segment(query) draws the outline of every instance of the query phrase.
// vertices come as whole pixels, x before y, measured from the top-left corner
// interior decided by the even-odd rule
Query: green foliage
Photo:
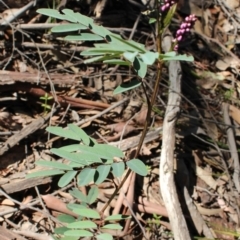
[[[53,97],[48,95],[46,92],[45,95],[41,97],[40,96],[40,100],[44,100],[44,103],[40,105],[44,108],[44,114],[46,114],[50,109],[51,111],[51,106],[47,104],[48,101],[52,99],[53,99]]]
[[[109,176],[120,177],[122,176],[127,166],[133,171],[143,176],[147,175],[147,168],[142,161],[135,159],[130,160],[126,162],[123,161],[124,155],[122,151],[116,147],[105,144],[99,144],[95,142],[80,128],[73,124],[69,124],[67,130],[60,127],[48,127],[47,131],[56,135],[79,142],[79,143],[65,146],[58,148],[53,148],[49,150],[56,155],[67,160],[67,163],[64,163],[56,161],[48,161],[42,160],[36,161],[36,165],[48,168],[41,171],[31,173],[26,176],[29,178],[34,177],[45,176],[62,175],[58,182],[58,187],[65,187],[76,178],[78,186],[85,186],[91,183],[96,183],[89,190],[87,195],[83,194],[78,188],[74,188],[69,191],[70,194],[81,202],[81,204],[67,204],[68,208],[76,214],[80,216],[78,220],[68,215],[61,215],[58,219],[63,222],[68,224],[63,227],[55,228],[55,234],[60,235],[60,239],[68,239],[68,237],[75,240],[75,237],[94,236],[98,239],[112,239],[112,235],[105,233],[101,233],[101,229],[111,229],[115,230],[122,229],[121,225],[115,222],[111,224],[111,221],[118,221],[125,220],[129,216],[118,215],[110,216],[104,219],[105,224],[99,228],[94,219],[101,219],[100,214],[95,210],[91,209],[88,207],[97,200],[99,192],[97,185],[105,181]],[[118,162],[115,162],[114,158],[118,158]]]
[[[37,12],[47,16],[62,20],[70,21],[70,23],[54,27],[51,31],[57,33],[61,32],[66,33],[66,32],[79,31],[74,35],[65,36],[65,41],[89,41],[94,42],[94,47],[88,49],[82,52],[81,55],[89,58],[85,60],[85,64],[100,61],[107,64],[114,64],[126,66],[130,66],[133,68],[140,79],[145,78],[148,66],[152,65],[158,61],[169,61],[174,60],[189,61],[193,61],[193,58],[185,55],[176,55],[176,52],[172,53],[160,54],[157,52],[148,51],[143,44],[138,43],[132,40],[125,40],[119,35],[113,33],[102,26],[95,25],[92,19],[79,13],[76,13],[69,9],[64,9],[61,14],[58,10],[50,9],[39,9]],[[176,4],[171,7],[167,13],[162,16],[161,25],[162,23],[161,30],[162,32],[170,23],[176,8]],[[141,81],[135,79],[131,83],[122,85],[114,91],[115,94],[124,92],[137,87],[141,85]],[[151,18],[151,22],[155,21],[157,16],[155,12],[155,17]]]
[[[58,217],[59,221],[63,222],[64,226],[55,229],[54,239],[71,240],[76,240],[82,237],[93,237],[100,240],[112,240],[113,238],[109,233],[103,233],[102,229],[121,230],[122,226],[116,221],[122,221],[130,217],[118,214],[104,218],[99,212],[90,207],[97,200],[99,192],[97,185],[103,183],[107,178],[118,177],[122,177],[126,168],[142,176],[146,176],[148,172],[146,165],[138,159],[132,159],[128,161],[124,161],[124,154],[120,149],[106,144],[99,144],[91,138],[80,128],[73,124],[69,124],[66,130],[60,127],[48,127],[47,131],[58,136],[76,141],[78,143],[57,148],[53,148],[49,151],[57,156],[66,160],[66,163],[55,161],[48,161],[40,160],[35,164],[48,168],[42,171],[30,173],[27,177],[32,177],[61,175],[57,186],[64,187],[75,180],[77,186],[68,192],[82,204],[74,203],[68,204],[67,207],[73,212],[78,215],[77,219],[71,216],[64,214]],[[63,24],[55,27],[50,31],[57,33],[71,33],[65,37],[65,41],[89,41],[93,43],[93,47],[81,52],[81,56],[85,57],[85,64],[100,61],[106,64],[112,64],[132,67],[138,76],[127,83],[124,83],[115,89],[114,93],[117,94],[139,87],[142,83],[142,79],[146,77],[148,67],[156,63],[175,60],[186,61],[192,61],[194,58],[184,55],[179,55],[175,52],[171,52],[163,53],[148,51],[143,44],[138,43],[132,40],[125,40],[119,35],[111,32],[102,26],[96,25],[92,19],[79,13],[76,13],[69,9],[65,9],[61,11],[50,9],[39,9],[37,12],[52,18],[70,22],[69,24]],[[157,20],[161,25],[158,33],[162,33],[169,24],[176,9],[176,4],[170,8],[168,12],[159,17],[155,12],[151,12],[151,24]],[[87,185],[91,186],[87,195],[83,194],[77,187]],[[43,104],[44,110],[49,109],[47,102],[50,98],[47,95],[42,98],[46,102]]]

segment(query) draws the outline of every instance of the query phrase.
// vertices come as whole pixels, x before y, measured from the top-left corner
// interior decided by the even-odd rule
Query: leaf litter
[[[196,14],[199,18],[192,35],[187,39],[188,44],[180,44],[180,50],[193,55],[195,60],[192,64],[183,63],[183,97],[180,114],[176,128],[177,135],[176,148],[176,177],[178,187],[186,186],[189,190],[191,200],[215,237],[219,239],[237,239],[239,235],[239,189],[236,188],[234,178],[234,153],[230,147],[235,144],[238,154],[239,138],[240,107],[239,96],[239,54],[238,19],[239,5],[237,1],[219,1],[217,5],[210,1],[206,1],[204,6],[200,6],[197,1],[183,1],[191,7],[186,9],[179,3],[179,14],[175,18],[176,23],[181,21],[184,14]],[[0,44],[1,50],[0,56],[2,69],[7,70],[8,84],[1,79],[0,112],[1,144],[24,128],[28,128],[31,123],[45,115],[39,96],[46,93],[58,99],[61,105],[56,113],[49,118],[52,126],[65,126],[69,123],[86,120],[82,126],[85,131],[99,142],[128,142],[128,155],[134,150],[129,139],[135,136],[138,140],[146,115],[146,102],[142,89],[134,90],[129,93],[121,93],[114,97],[113,90],[122,82],[126,82],[135,75],[126,67],[115,68],[107,64],[86,66],[78,53],[91,46],[83,43],[77,44],[63,42],[61,37],[39,29],[37,24],[48,25],[44,18],[36,18],[36,9],[44,6],[44,2],[38,5],[16,19],[17,27],[4,30]],[[69,141],[65,139],[56,139],[51,135],[47,135],[45,130],[50,122],[46,122],[18,142],[1,156],[1,186],[5,193],[1,193],[1,220],[7,228],[1,234],[5,237],[11,230],[16,230],[15,239],[49,239],[53,228],[58,227],[60,223],[55,219],[61,213],[69,213],[66,204],[74,200],[66,198],[71,185],[59,192],[55,178],[47,178],[40,181],[25,180],[26,171],[36,170],[35,161],[42,159],[59,159],[50,154],[48,140],[55,147],[64,146]],[[135,189],[135,198],[132,206],[137,218],[145,227],[147,239],[171,239],[171,228],[161,195],[158,180],[159,153],[161,144],[161,133],[144,145],[141,158],[149,165],[149,174],[142,179],[137,177]],[[125,16],[123,6],[118,8],[117,3],[104,5],[102,0],[94,4],[80,6],[74,1],[68,1],[67,8],[73,9],[92,17],[99,23],[123,34],[128,38],[137,15],[128,4],[131,18]],[[163,74],[158,100],[152,115],[151,131],[162,125],[168,90],[168,72]],[[115,185],[110,178],[106,181],[100,184],[97,199],[91,206],[100,211],[103,203],[107,202],[120,179],[115,178]],[[151,32],[143,18],[134,33],[134,38],[151,49],[154,41],[151,36]],[[115,198],[110,207],[104,212],[107,217],[113,212],[123,214],[127,213],[128,206],[126,201]],[[18,8],[23,7],[28,1],[4,1],[10,7],[9,11],[1,4],[1,12],[3,16],[18,12]],[[142,233],[137,221],[131,220],[132,228],[129,228],[129,238],[138,236],[142,239]],[[148,71],[146,79],[150,97],[156,69],[153,65]],[[119,107],[101,115],[100,113],[109,106],[127,97],[131,99]],[[195,217],[195,227],[190,228],[194,236],[203,236],[197,224],[201,222],[199,217]],[[223,120],[223,104],[227,104],[230,123]],[[101,116],[89,122],[87,120],[97,114]],[[60,74],[66,77],[59,80],[54,74]],[[52,101],[47,101],[50,109],[54,107]],[[43,86],[39,80],[42,75],[45,82]],[[29,210],[23,208],[24,204],[30,204]],[[233,132],[233,137],[227,134],[230,128]],[[24,34],[24,38],[19,37],[19,33]],[[125,185],[125,193],[130,192]],[[42,197],[46,205],[45,207],[41,201]],[[46,74],[52,74],[50,80]],[[15,205],[21,205],[21,211]],[[87,196],[89,188],[84,191]],[[75,99],[82,99],[87,101],[79,101]],[[185,168],[179,161],[184,162]],[[113,14],[115,21],[111,21]],[[17,78],[12,77],[15,72]],[[189,218],[188,212],[184,215]],[[35,224],[41,221],[40,225]]]

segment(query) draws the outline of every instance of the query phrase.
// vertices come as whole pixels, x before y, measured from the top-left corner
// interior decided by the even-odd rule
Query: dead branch
[[[168,102],[163,124],[162,145],[160,160],[160,189],[169,217],[175,240],[186,240],[191,239],[187,226],[179,201],[174,180],[174,159],[175,137],[175,124],[177,115],[180,109],[180,104],[181,98],[180,94],[181,90],[181,67],[179,61],[170,61],[169,66],[169,78],[170,84]],[[168,50],[171,43],[171,37],[164,37],[165,45],[165,49],[163,50]]]

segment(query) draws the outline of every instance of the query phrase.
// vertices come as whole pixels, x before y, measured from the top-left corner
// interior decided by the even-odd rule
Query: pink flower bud
[[[182,39],[182,35],[181,35],[177,37],[177,41],[180,42]]]

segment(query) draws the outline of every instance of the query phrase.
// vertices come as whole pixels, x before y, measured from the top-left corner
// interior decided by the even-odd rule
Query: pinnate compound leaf
[[[165,57],[161,60],[166,61],[175,61],[173,60],[180,61],[187,61],[191,62],[195,60],[194,59],[192,56],[182,55],[176,55],[178,56],[169,57]]]
[[[98,235],[95,237],[99,240],[113,240],[113,236],[111,234],[107,233],[103,233]]]
[[[58,184],[59,187],[64,187],[70,183],[76,175],[77,173],[77,171],[69,171],[67,172],[59,179]]]
[[[56,169],[52,169],[54,170],[49,170],[39,171],[27,174],[26,177],[27,178],[42,177],[44,177],[51,176],[64,174],[64,171]]]
[[[72,211],[77,214],[81,216],[90,218],[99,219],[100,217],[99,213],[96,211],[91,209],[85,208],[80,209],[78,208],[76,209],[75,207]]]
[[[187,56],[186,54],[182,55],[178,55],[175,51],[170,51],[172,52],[168,52],[164,54],[160,54],[159,57],[161,60],[166,61],[170,61],[174,60],[181,61],[192,61],[195,59],[191,56]]]
[[[82,166],[85,166],[89,164],[83,159],[82,158],[80,154],[78,153],[70,153],[61,149],[52,148],[50,151],[56,155],[63,158],[66,158],[67,160],[75,162],[79,164],[82,164]]]
[[[138,159],[133,159],[131,160],[126,162],[127,166],[134,172],[142,176],[146,176],[148,172],[147,169],[146,165],[140,160]]]
[[[106,27],[105,29],[105,27],[94,24],[90,24],[89,27],[92,32],[98,35],[104,37],[102,38],[106,38],[106,36],[112,34],[109,30],[108,31]]]
[[[80,209],[85,209],[88,207],[86,205],[82,205],[85,203],[79,204],[73,203],[69,203],[68,205],[67,203],[67,208],[71,210],[75,209],[82,210]]]
[[[79,240],[79,237],[75,236],[76,237],[70,236],[65,236],[61,237],[61,240]],[[56,239],[56,237],[54,240],[60,240],[58,238]]]
[[[85,195],[80,191],[76,188],[73,189],[68,192],[73,196],[78,199],[82,202],[88,202],[87,196]]]
[[[84,144],[89,145],[90,143],[90,139],[89,137],[81,128],[74,124],[68,124],[68,127],[69,129],[80,137]]]
[[[58,10],[45,8],[41,8],[43,9],[39,9],[38,8],[37,13],[39,13],[46,16],[58,19],[65,20],[65,16],[61,14]]]
[[[77,18],[76,17],[76,12],[75,14],[72,10],[68,9],[64,9],[61,11],[65,14],[64,17],[65,15],[65,20],[66,20],[73,23],[77,23],[79,22]]]
[[[148,65],[153,65],[156,60],[157,60],[159,56],[158,52],[150,52],[150,51],[143,54],[140,54],[141,57],[144,63]]]
[[[65,236],[61,237],[61,240],[79,240],[79,237],[78,236],[72,237],[74,236]],[[53,240],[57,240],[59,239],[55,239]]]
[[[112,172],[115,177],[121,177],[123,175],[125,168],[125,164],[122,162],[116,162],[111,165],[112,169]]]
[[[73,144],[65,146],[64,146],[57,149],[62,150],[68,152],[73,152],[79,150],[78,148],[79,144]]]
[[[91,228],[97,228],[97,226],[94,222],[87,220],[85,221],[78,221],[71,223],[70,223],[66,226],[69,228],[76,228],[80,229]]]
[[[98,196],[99,191],[98,188],[99,187],[94,186],[92,187],[91,188],[88,193],[87,199],[87,203],[90,205],[95,202]]]
[[[96,152],[100,152],[102,158],[109,159],[114,158],[112,157],[117,157],[121,158],[125,156],[124,155],[121,149],[117,148],[117,147],[106,144],[97,144],[93,147]]]
[[[70,223],[75,222],[75,218],[72,216],[66,214],[62,214],[58,216],[57,219],[62,222],[66,223]]]
[[[105,221],[109,221],[122,220],[127,219],[132,217],[128,215],[116,214],[117,215],[112,215],[105,218]]]
[[[121,230],[123,228],[120,224],[107,224],[102,227],[104,229]]]
[[[78,236],[78,238],[81,237],[92,237],[93,235],[94,234],[89,231],[85,230],[69,230],[65,232],[64,235],[67,236]]]
[[[72,167],[66,164],[58,162],[48,161],[43,160],[40,160],[35,162],[36,164],[36,165],[49,167],[52,168],[63,170],[72,170]]]
[[[62,11],[66,16],[73,17],[77,22],[82,24],[88,27],[89,27],[89,25],[93,24],[93,19],[90,18],[86,16],[79,13],[72,12],[74,11],[70,9],[63,9]],[[69,21],[71,22],[70,19]]]
[[[146,76],[147,70],[147,66],[143,61],[141,58],[137,57],[136,57],[133,63],[134,70],[135,70],[139,77],[144,78]]]
[[[112,64],[125,66],[129,66],[132,64],[130,62],[124,61],[120,59],[111,59],[103,61],[103,63],[108,64]]]
[[[94,34],[88,33],[82,33],[78,35],[70,35],[65,37],[64,39],[67,41],[95,41],[102,40],[104,39],[100,36]]]
[[[62,24],[58,26],[53,27],[51,30],[51,32],[58,33],[62,33],[66,32],[75,31],[87,29],[87,27],[81,24],[74,23],[72,24]]]
[[[119,86],[114,90],[113,94],[117,94],[125,92],[138,87],[142,84],[139,80],[135,79],[132,80],[126,83],[124,83]]]
[[[68,227],[59,227],[54,229],[54,233],[57,234],[64,235],[64,231],[65,232],[70,229],[66,228]]]
[[[111,42],[118,44],[119,48],[120,49],[124,51],[129,51],[136,52],[134,51],[142,53],[146,52],[145,46],[144,45],[131,40],[125,40],[121,38],[121,36],[115,34],[111,34],[110,36]]]
[[[68,129],[64,129],[61,127],[48,127],[45,129],[49,132],[58,136],[70,139],[79,141],[81,140],[80,136],[79,136],[70,130]]]
[[[109,165],[101,165],[97,167],[94,177],[94,180],[95,184],[101,184],[107,177],[110,171],[111,166]]]
[[[88,168],[84,168],[79,174],[77,178],[78,180],[78,185],[81,186],[85,186],[91,182],[93,181],[94,175],[96,171],[95,169]]]
[[[124,58],[133,63],[135,59],[135,58],[138,54],[138,52],[124,52],[123,55]]]
[[[85,60],[84,63],[87,64],[96,62],[101,61],[106,59],[106,57],[104,56],[99,56],[95,57]]]

